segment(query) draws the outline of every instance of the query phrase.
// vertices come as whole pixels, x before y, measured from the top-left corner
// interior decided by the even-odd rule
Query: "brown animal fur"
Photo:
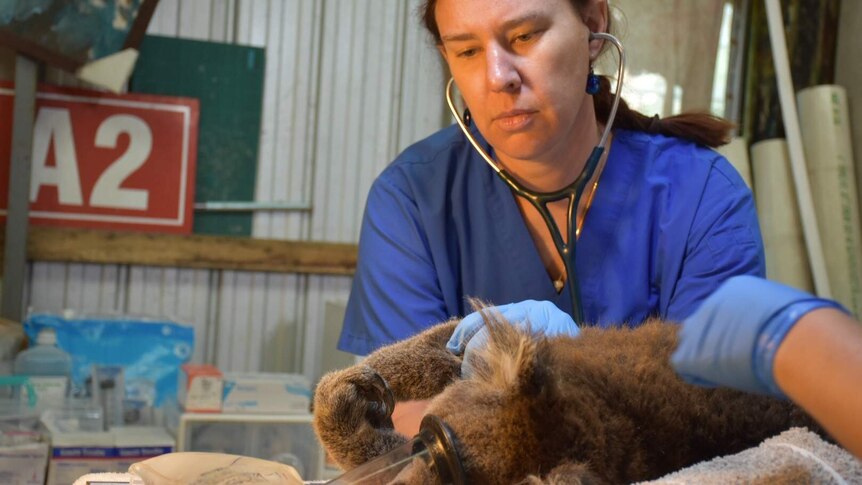
[[[315,430],[329,453],[344,467],[350,469],[408,440],[392,429],[391,402],[386,404],[384,378],[397,401],[433,398],[427,412],[441,417],[452,430],[469,483],[626,483],[656,478],[700,461],[738,452],[795,425],[820,430],[807,415],[787,401],[724,389],[705,389],[685,384],[669,366],[669,356],[676,344],[676,325],[654,320],[634,329],[606,329],[584,328],[579,337],[536,338],[486,312],[485,317],[491,333],[488,347],[474,359],[475,375],[468,379],[459,379],[461,361],[444,348],[457,322],[450,320],[409,339],[380,349],[359,365],[323,376],[315,393]]]

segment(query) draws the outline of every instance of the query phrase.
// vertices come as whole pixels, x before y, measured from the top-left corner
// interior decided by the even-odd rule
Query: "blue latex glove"
[[[848,312],[836,302],[819,298],[799,290],[752,276],[737,276],[729,279],[704,301],[696,311],[683,322],[679,337],[679,344],[671,358],[672,365],[684,380],[694,384],[710,387],[721,385],[747,391],[784,397],[783,393],[773,379],[773,363],[776,352],[788,332],[803,315],[818,308],[829,307]]]
[[[506,319],[514,324],[528,325],[533,334],[551,336],[563,334],[573,336],[578,336],[579,328],[570,315],[562,311],[552,303],[548,301],[525,300],[525,301],[487,308],[487,311],[497,311]],[[488,340],[488,332],[480,312],[473,312],[461,320],[447,344],[447,349],[456,355],[463,356],[462,371],[462,377],[469,377],[473,372],[469,357],[472,352],[485,346]]]

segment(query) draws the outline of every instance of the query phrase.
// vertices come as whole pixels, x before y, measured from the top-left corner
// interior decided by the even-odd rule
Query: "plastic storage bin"
[[[244,414],[185,413],[181,415],[177,435],[177,451],[215,452],[249,456],[284,463],[295,467],[304,480],[319,480],[324,478],[324,453],[313,431],[311,414],[258,415]]]

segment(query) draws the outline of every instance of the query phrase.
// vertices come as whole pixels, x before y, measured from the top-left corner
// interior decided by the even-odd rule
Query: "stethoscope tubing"
[[[590,33],[590,40],[601,39],[611,42],[619,51],[618,81],[613,103],[599,143],[592,151],[581,174],[570,184],[558,190],[547,192],[541,192],[530,190],[510,175],[504,168],[500,167],[479,143],[470,131],[455,105],[452,95],[452,89],[455,79],[451,77],[446,86],[446,98],[448,106],[461,130],[474,148],[486,162],[510,187],[514,193],[528,201],[539,212],[550,232],[556,249],[563,262],[567,276],[567,282],[572,305],[573,318],[578,326],[585,325],[583,309],[575,264],[575,249],[577,237],[574,218],[581,197],[587,184],[592,178],[603,154],[616,116],[621,94],[625,68],[625,52],[621,43],[615,36],[607,33]],[[548,208],[548,203],[568,198],[567,211],[567,223],[568,245],[564,239]]]

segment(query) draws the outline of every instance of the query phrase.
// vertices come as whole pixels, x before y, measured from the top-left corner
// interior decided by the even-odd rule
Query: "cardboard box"
[[[164,429],[156,427],[121,427],[105,432],[85,432],[61,433],[52,435],[52,448],[48,471],[47,485],[67,485],[74,482],[80,477],[89,473],[106,472],[126,472],[133,463],[174,451],[175,447],[174,439]]]
[[[48,462],[49,446],[47,442],[32,442],[23,444],[0,447],[0,483],[27,485],[41,485],[45,483],[45,477],[46,463]]]
[[[311,397],[311,390],[308,381],[303,375],[280,373],[229,373],[224,375],[224,391],[222,407],[222,411],[226,413],[292,414],[309,412]]]
[[[178,390],[178,399],[185,412],[220,412],[222,408],[222,403],[224,384],[223,375],[219,369],[211,365],[184,364],[181,368]]]

